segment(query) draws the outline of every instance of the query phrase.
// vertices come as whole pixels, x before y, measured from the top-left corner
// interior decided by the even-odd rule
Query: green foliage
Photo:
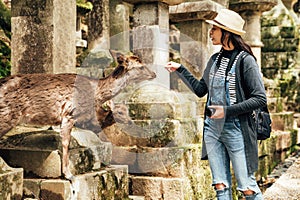
[[[11,64],[10,60],[11,56],[11,49],[10,45],[11,31],[11,14],[10,10],[6,8],[4,4],[0,0],[0,78],[10,75]]]
[[[0,42],[0,73],[0,78],[10,75],[11,64],[10,60],[10,56],[11,52],[10,47],[6,46],[6,44],[1,41]]]
[[[11,33],[11,11],[5,7],[5,6],[2,2],[1,0],[0,3],[0,24],[1,28],[10,39]]]

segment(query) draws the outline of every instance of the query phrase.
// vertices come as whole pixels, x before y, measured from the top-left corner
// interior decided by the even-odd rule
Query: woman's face
[[[213,26],[210,31],[209,34],[212,41],[213,45],[222,45],[221,41],[222,33],[221,28],[218,27],[214,25]]]

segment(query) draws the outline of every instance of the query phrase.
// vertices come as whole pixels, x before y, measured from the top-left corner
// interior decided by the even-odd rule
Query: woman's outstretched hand
[[[167,63],[165,67],[169,72],[173,72],[177,70],[181,65],[181,64],[171,61]]]

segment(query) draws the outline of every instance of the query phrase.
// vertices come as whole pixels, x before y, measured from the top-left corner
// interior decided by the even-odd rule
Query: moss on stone
[[[213,188],[211,185],[211,176],[210,169],[208,163],[208,161],[201,160],[201,144],[196,144],[192,145],[187,145],[182,147],[184,150],[184,164],[185,172],[187,180],[187,185],[185,189],[185,195],[184,199],[186,200],[195,199],[214,199],[215,197],[215,193]]]
[[[83,173],[88,171],[92,171],[95,160],[94,156],[93,158],[93,153],[91,149],[87,149],[83,148],[85,149],[79,150],[78,155],[77,161],[74,167],[75,167],[76,171],[78,171],[78,173]]]
[[[1,182],[0,186],[1,186],[0,188],[1,194],[0,198],[5,199],[9,199],[9,197],[12,193],[13,194],[12,188],[13,190],[12,183],[12,182],[5,177],[7,176],[2,176],[4,177],[0,177],[0,182]]]
[[[94,178],[98,181],[97,188],[98,197],[100,197],[100,199],[108,199],[121,200],[125,200],[129,199],[128,196],[128,180],[126,172],[122,174],[121,177],[116,175],[114,171],[107,171],[106,173],[102,174],[97,174]]]

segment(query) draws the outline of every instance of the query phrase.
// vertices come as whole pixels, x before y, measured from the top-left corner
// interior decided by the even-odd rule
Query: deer
[[[62,172],[64,177],[70,181],[74,178],[69,167],[69,154],[68,149],[71,137],[71,130],[77,124],[82,125],[86,123],[94,125],[100,122],[107,117],[100,115],[103,110],[103,104],[110,100],[122,91],[128,84],[139,83],[145,80],[153,80],[157,75],[151,70],[135,55],[125,56],[119,53],[117,56],[117,66],[110,75],[100,79],[92,78],[76,74],[67,73],[61,74],[19,74],[13,75],[0,79],[0,139],[14,127],[21,124],[40,125],[47,125],[60,126],[60,135],[62,143]]]

